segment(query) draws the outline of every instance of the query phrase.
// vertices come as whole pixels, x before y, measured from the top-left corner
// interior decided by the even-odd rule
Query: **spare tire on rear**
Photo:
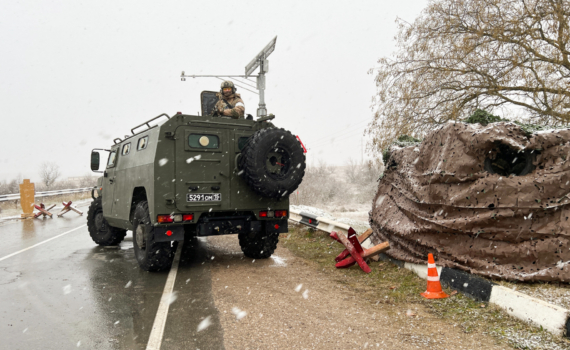
[[[280,198],[288,195],[297,189],[302,181],[306,168],[304,150],[296,137],[286,130],[278,128],[261,129],[251,136],[243,149],[240,159],[240,168],[247,183],[255,192],[263,196],[273,198]]]

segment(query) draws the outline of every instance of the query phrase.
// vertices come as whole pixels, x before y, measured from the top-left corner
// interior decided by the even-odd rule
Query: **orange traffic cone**
[[[427,288],[426,292],[420,294],[427,299],[437,299],[450,297],[442,290],[439,277],[433,256],[430,252],[428,255],[428,259]]]

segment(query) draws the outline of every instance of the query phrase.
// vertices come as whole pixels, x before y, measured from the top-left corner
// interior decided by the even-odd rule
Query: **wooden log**
[[[377,245],[371,248],[364,250],[363,255],[362,253],[362,258],[364,258],[379,254],[380,253],[386,251],[391,248],[390,247],[389,242],[384,242],[382,243]],[[356,260],[351,256],[350,256],[334,265],[338,268],[344,268],[349,267],[355,264]]]
[[[70,209],[75,212],[79,214],[79,215],[83,215],[83,212],[79,210],[72,206],[71,205]]]

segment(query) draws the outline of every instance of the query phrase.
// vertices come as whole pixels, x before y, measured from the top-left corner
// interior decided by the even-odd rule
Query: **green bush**
[[[462,120],[466,123],[471,123],[473,124],[478,123],[484,126],[485,126],[491,123],[500,122],[507,122],[511,121],[507,119],[503,119],[497,116],[492,115],[489,113],[483,110],[479,109],[477,109],[471,116],[464,120]]]
[[[389,159],[391,155],[390,148],[392,145],[396,145],[400,147],[405,147],[409,146],[416,145],[422,142],[423,141],[412,136],[406,135],[405,134],[399,136],[396,141],[392,142],[389,146],[382,151],[382,157],[384,165],[387,165],[388,159]]]

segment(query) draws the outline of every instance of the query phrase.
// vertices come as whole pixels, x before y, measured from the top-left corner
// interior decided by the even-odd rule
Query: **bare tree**
[[[45,185],[47,190],[52,186],[60,175],[60,170],[58,165],[54,162],[45,162],[41,164],[39,173],[42,181]]]
[[[448,121],[467,117],[477,109],[511,111],[526,121],[542,124],[563,125],[570,122],[570,75],[569,46],[570,0],[437,0],[430,3],[412,25],[397,19],[399,30],[395,38],[397,49],[393,58],[380,58],[376,77],[377,91],[373,104],[376,109],[375,117],[367,129],[373,138],[370,150],[377,154],[399,135],[404,134],[421,137],[428,131]]]

